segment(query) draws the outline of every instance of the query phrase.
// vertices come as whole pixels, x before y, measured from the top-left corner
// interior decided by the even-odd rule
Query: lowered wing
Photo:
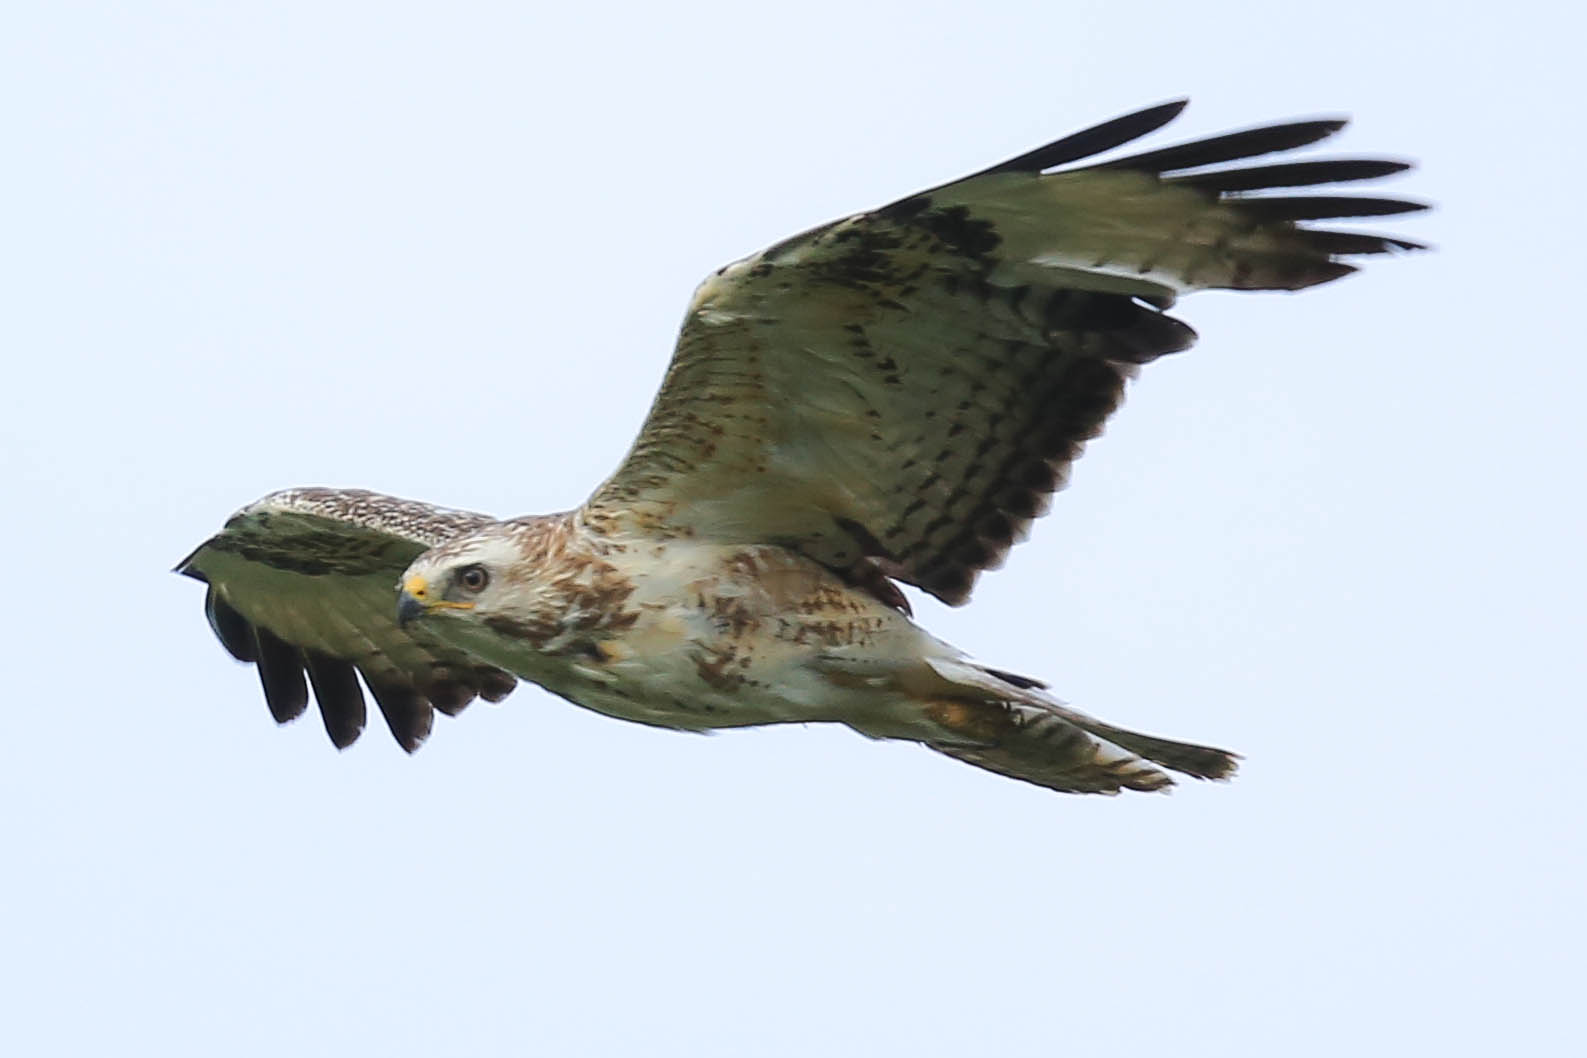
[[[1418,248],[1398,238],[1306,226],[1309,221],[1410,212],[1425,207],[1399,199],[1262,192],[1378,178],[1409,167],[1396,161],[1355,158],[1228,166],[1312,143],[1343,128],[1341,120],[1304,121],[1252,129],[1082,167],[1058,168],[1118,146],[1167,124],[1185,105],[1176,102],[1116,119],[960,180],[806,232],[719,271],[698,288],[665,380],[630,455],[584,506],[584,517],[733,542],[770,542],[794,548],[890,598],[886,577],[914,584],[952,605],[966,602],[979,571],[995,567],[1045,508],[1087,440],[1097,435],[1140,365],[1193,344],[1195,331],[1164,311],[1183,293],[1204,289],[1295,290],[1327,282],[1355,270],[1343,257]]]
[[[360,675],[397,740],[410,753],[430,734],[435,709],[454,715],[477,696],[496,702],[512,691],[516,679],[441,641],[420,623],[399,627],[396,618],[396,585],[401,572],[426,549],[495,521],[492,517],[362,491],[307,488],[274,493],[245,508],[177,567],[177,571],[207,583],[206,615],[220,642],[237,660],[256,664],[270,711],[279,724],[295,719],[306,709],[311,688],[331,740],[340,749],[355,741],[365,725],[366,709]]]

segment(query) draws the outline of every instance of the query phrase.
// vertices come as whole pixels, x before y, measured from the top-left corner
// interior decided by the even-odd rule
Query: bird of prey
[[[272,715],[283,724],[306,711],[311,689],[333,744],[347,747],[365,726],[363,682],[399,743],[411,753],[430,733],[434,709],[453,715],[476,697],[498,701],[522,678],[587,708],[635,722],[689,731],[795,722],[838,722],[872,738],[909,740],[990,771],[1061,792],[1164,789],[1174,773],[1221,780],[1235,771],[1235,754],[1124,730],[1069,707],[1037,680],[981,664],[914,624],[901,583],[958,606],[1044,511],[1087,441],[1098,435],[1140,365],[1192,346],[1196,332],[1167,311],[1179,295],[1203,289],[1301,290],[1353,272],[1345,258],[1421,248],[1404,239],[1310,225],[1316,221],[1406,213],[1425,207],[1403,199],[1271,191],[1381,178],[1408,168],[1402,161],[1337,157],[1250,165],[1245,160],[1304,147],[1341,129],[1342,119],[1279,123],[1110,159],[1095,159],[1170,122],[1183,100],[1116,118],[958,180],[803,232],[710,275],[693,295],[665,381],[626,459],[575,511],[502,519],[351,489],[301,488],[274,493],[242,509],[177,568],[207,584],[206,617],[231,655],[256,665]]]

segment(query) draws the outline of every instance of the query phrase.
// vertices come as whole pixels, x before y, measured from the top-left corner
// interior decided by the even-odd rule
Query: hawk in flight
[[[400,745],[412,752],[429,736],[435,709],[453,715],[476,697],[499,701],[523,678],[582,706],[625,720],[690,731],[791,722],[840,722],[871,738],[911,740],[978,767],[1059,791],[1105,793],[1168,787],[1171,772],[1222,780],[1236,769],[1233,753],[1127,731],[1068,707],[1037,680],[982,665],[914,624],[900,582],[958,606],[1045,509],[1087,441],[1097,436],[1141,364],[1191,347],[1196,333],[1167,311],[1179,295],[1202,289],[1299,290],[1350,274],[1345,258],[1420,248],[1405,239],[1312,226],[1310,222],[1414,212],[1421,204],[1392,198],[1269,192],[1383,177],[1409,168],[1404,162],[1356,158],[1247,163],[1317,142],[1344,127],[1341,119],[1269,125],[1102,161],[1090,159],[1163,127],[1185,106],[1178,101],[1117,118],[955,181],[801,233],[710,275],[693,296],[664,383],[627,458],[578,510],[503,520],[357,490],[303,488],[274,493],[244,508],[177,568],[207,585],[206,617],[233,657],[256,665],[272,715],[283,724],[305,712],[311,691],[335,746],[353,743],[366,723],[365,687]]]

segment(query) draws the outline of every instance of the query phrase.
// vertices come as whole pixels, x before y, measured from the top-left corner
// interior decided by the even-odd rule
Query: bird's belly
[[[656,726],[693,730],[821,721],[837,719],[830,687],[815,673],[794,668],[782,673],[780,681],[762,680],[751,674],[726,681],[717,676],[703,677],[693,671],[670,673],[659,666],[628,676],[616,675],[612,671],[575,673],[573,680],[548,688],[582,706],[613,717]]]
[[[725,628],[674,612],[637,624],[629,634],[603,641],[585,657],[573,659],[558,678],[539,681],[549,689],[585,707],[619,718],[666,727],[701,729],[840,720],[847,706],[848,691],[833,684],[822,662],[822,646],[781,636],[777,619]]]
[[[714,548],[660,564],[660,572],[637,577],[625,617],[548,655],[544,650],[502,651],[502,641],[474,646],[491,661],[584,707],[619,718],[664,727],[699,729],[843,720],[886,705],[886,682],[852,678],[855,666],[887,666],[918,657],[924,634],[905,617],[870,596],[854,590],[814,563],[777,548],[738,549]]]

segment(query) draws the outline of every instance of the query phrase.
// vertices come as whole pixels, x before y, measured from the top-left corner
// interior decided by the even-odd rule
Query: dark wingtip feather
[[[476,670],[476,676],[480,697],[491,703],[497,703],[505,699],[515,688],[518,682],[515,678],[502,670],[486,667],[482,667]]]
[[[1299,290],[1328,283],[1358,271],[1355,265],[1326,259],[1320,260],[1310,253],[1292,253],[1283,255],[1273,255],[1264,262],[1264,275],[1261,284],[1247,287],[1236,287],[1232,289],[1262,289]]]
[[[437,679],[426,685],[423,689],[424,694],[434,708],[449,716],[456,716],[474,700],[476,693],[472,688],[461,682],[450,679]]]
[[[1006,172],[1021,172],[1034,173],[1098,154],[1156,131],[1179,115],[1188,104],[1189,99],[1178,99],[1128,114],[1080,131],[1005,161],[974,174],[980,176]]]
[[[237,660],[243,662],[255,662],[257,655],[252,626],[211,587],[206,593],[205,602],[206,617],[214,633],[225,649]]]
[[[1109,352],[1110,357],[1136,364],[1146,364],[1162,356],[1187,350],[1194,346],[1198,337],[1194,329],[1177,318],[1164,313],[1151,310],[1141,310],[1136,315],[1130,327],[1120,329],[1109,336],[1113,339]]]
[[[931,571],[930,575],[915,582],[918,586],[950,607],[958,607],[968,603],[978,571],[955,564],[950,564]]]
[[[1428,249],[1427,244],[1399,238],[1368,233],[1302,230],[1298,234],[1307,247],[1317,252],[1333,256],[1381,254],[1402,251],[1408,252]]]
[[[267,703],[273,717],[279,725],[295,719],[303,713],[308,703],[308,689],[304,678],[305,658],[300,649],[282,640],[263,627],[254,627],[254,636],[257,652],[256,663]]]
[[[370,690],[392,734],[405,751],[411,754],[421,746],[430,734],[433,724],[434,711],[428,701],[420,696],[415,689],[399,685],[369,682]]]
[[[1234,132],[1176,145],[1099,164],[1098,169],[1125,169],[1159,174],[1243,159],[1307,146],[1335,134],[1347,125],[1348,118],[1327,118],[1285,123]]]
[[[1235,207],[1244,215],[1265,223],[1397,215],[1425,211],[1430,207],[1425,203],[1410,200],[1341,195],[1333,196],[1301,196],[1228,198],[1224,200],[1225,204]]]
[[[366,723],[366,707],[354,667],[351,662],[307,649],[304,654],[309,679],[328,735],[337,749],[345,749],[358,739]]]
[[[1398,174],[1414,167],[1410,162],[1385,159],[1330,159],[1288,163],[1272,164],[1183,174],[1169,177],[1167,182],[1182,186],[1190,186],[1214,194],[1287,188],[1377,179]]]

